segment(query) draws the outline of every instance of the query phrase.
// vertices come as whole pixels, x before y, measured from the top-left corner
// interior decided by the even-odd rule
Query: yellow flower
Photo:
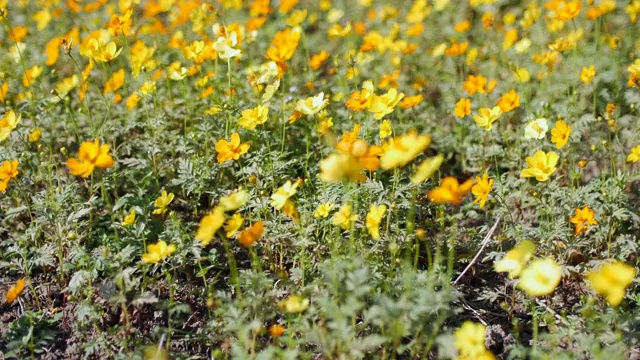
[[[590,271],[586,276],[591,286],[597,293],[606,297],[608,303],[612,306],[616,306],[620,304],[626,293],[626,289],[632,282],[635,276],[636,272],[635,268],[619,261],[603,264],[599,269]]]
[[[281,210],[289,199],[291,197],[296,194],[298,186],[301,184],[297,180],[294,184],[290,180],[286,180],[288,181],[282,186],[274,193],[272,194],[271,199],[273,201],[269,204],[278,210]]]
[[[36,79],[42,74],[43,68],[42,66],[34,65],[34,66],[26,70],[26,72],[24,73],[22,81],[24,86],[28,88],[29,87],[33,84]]]
[[[530,75],[529,71],[525,68],[515,68],[513,72],[514,76],[518,82],[525,83],[529,82],[530,80]]]
[[[391,123],[387,120],[386,119],[381,122],[380,126],[379,135],[380,139],[384,139],[392,135],[392,130]]]
[[[580,81],[586,84],[590,84],[595,76],[596,75],[596,71],[594,65],[592,65],[588,67],[583,67],[580,73],[579,78]]]
[[[349,154],[333,153],[319,162],[320,171],[319,178],[323,181],[332,183],[336,183],[346,179],[357,182],[365,180],[365,176],[361,174],[362,166],[355,157]]]
[[[282,300],[278,303],[278,307],[285,312],[290,314],[299,313],[305,311],[308,307],[310,302],[308,298],[304,298],[298,295],[292,295]]]
[[[314,217],[318,219],[321,218],[326,218],[333,209],[335,206],[335,204],[331,202],[327,202],[319,205],[314,212]]]
[[[193,60],[197,64],[202,64],[205,60],[210,59],[214,56],[214,49],[203,41],[195,41],[190,44],[184,47],[182,50],[184,57],[189,60]]]
[[[154,202],[155,209],[152,214],[162,214],[166,213],[168,205],[172,202],[174,198],[174,194],[172,193],[167,193],[164,189],[161,194]]]
[[[640,145],[638,145],[633,148],[632,149],[629,155],[627,156],[626,161],[629,162],[634,163],[640,161]]]
[[[91,38],[88,44],[89,53],[89,57],[95,61],[100,62],[108,62],[118,57],[122,50],[122,48],[118,49],[116,45],[113,41],[106,43],[106,44],[97,39]]]
[[[502,47],[504,51],[512,47],[515,42],[517,41],[518,37],[518,33],[517,29],[513,28],[505,32],[504,36],[505,36]]]
[[[314,97],[310,97],[304,100],[299,100],[296,106],[295,110],[303,114],[312,116],[314,115],[326,107],[329,103],[329,99],[325,99],[323,91]]]
[[[148,345],[143,348],[143,360],[169,360],[170,358],[169,353],[166,348],[153,345]]]
[[[156,82],[154,81],[147,81],[139,88],[138,93],[139,93],[143,96],[147,96],[155,92],[156,90]]]
[[[293,221],[297,223],[300,217],[295,205],[291,200],[287,200],[284,205],[282,209],[283,212],[286,216],[290,217]]]
[[[575,48],[577,44],[575,40],[567,39],[563,38],[559,38],[547,47],[550,49],[550,50],[560,52],[560,53],[571,50]]]
[[[563,120],[555,122],[555,128],[550,131],[552,136],[551,140],[556,146],[556,148],[560,149],[565,146],[569,139],[569,137],[572,128]]]
[[[550,176],[557,168],[556,166],[559,159],[558,153],[552,152],[544,153],[546,152],[539,150],[532,156],[525,159],[528,165],[528,168],[522,170],[520,175],[522,178],[535,177],[537,181],[543,182],[548,180]]]
[[[640,0],[632,0],[629,5],[625,7],[625,11],[629,16],[631,23],[635,23],[637,20],[638,16],[640,13]]]
[[[557,264],[554,260],[550,258],[544,259],[536,259],[526,268],[521,272],[518,287],[526,292],[530,296],[535,297],[548,295],[553,292],[560,282],[561,278],[562,266]]]
[[[141,98],[139,96],[137,92],[134,92],[128,97],[125,103],[128,109],[130,110],[132,109],[137,105]]]
[[[317,129],[317,130],[320,135],[323,135],[327,133],[333,126],[333,119],[330,117],[322,119],[318,124]]]
[[[404,93],[398,93],[396,89],[392,88],[385,94],[380,96],[373,94],[369,104],[368,111],[374,114],[374,118],[378,120],[394,111],[395,107],[398,103],[404,97]]]
[[[467,98],[462,98],[456,103],[454,112],[457,117],[462,118],[467,115],[471,114],[471,100]]]
[[[442,163],[443,163],[444,157],[441,153],[436,156],[428,158],[421,163],[418,167],[415,172],[411,177],[411,183],[416,184],[421,183],[429,178],[437,171],[438,171]]]
[[[99,139],[95,139],[93,142],[87,141],[82,144],[81,145],[78,151],[78,159],[74,158],[68,158],[67,165],[72,175],[86,178],[91,175],[95,168],[111,168],[115,162],[109,152],[111,147],[107,144],[100,145]]]
[[[306,19],[307,15],[307,9],[301,9],[294,11],[285,21],[285,23],[289,26],[294,27],[299,25]]]
[[[380,237],[379,230],[379,226],[382,219],[386,211],[386,205],[383,204],[378,206],[374,205],[370,205],[369,211],[366,216],[366,226],[369,233],[373,239],[377,239]]]
[[[226,225],[225,224],[224,229],[226,232],[226,238],[230,238],[237,233],[237,232],[242,226],[244,222],[244,219],[240,213],[234,213],[230,219],[228,219]]]
[[[5,191],[8,185],[9,180],[16,177],[19,173],[18,168],[19,163],[18,160],[14,160],[10,161],[7,160],[0,164],[0,192]]]
[[[225,221],[225,209],[221,206],[217,206],[214,210],[202,218],[200,222],[199,227],[195,236],[195,239],[201,242],[202,246],[207,246],[212,240],[215,234],[223,225]]]
[[[80,79],[77,75],[73,75],[73,76],[62,79],[61,81],[57,83],[55,90],[57,94],[55,102],[61,98],[65,98],[68,94],[70,92],[80,83]]]
[[[494,179],[489,179],[487,173],[483,173],[482,177],[475,177],[476,184],[471,189],[473,195],[476,196],[474,203],[479,203],[480,208],[483,208],[488,198],[488,195],[492,188],[493,187]]]
[[[21,114],[16,116],[15,112],[12,110],[8,110],[2,118],[0,118],[0,141],[4,141],[17,126],[21,119]]]
[[[336,23],[331,26],[327,31],[328,38],[331,39],[341,38],[347,35],[351,32],[352,28],[351,22],[347,22],[347,23],[344,27],[340,24]]]
[[[485,348],[485,339],[486,327],[482,324],[469,321],[465,321],[462,326],[454,331],[455,345],[459,355],[459,359],[492,359],[493,355]]]
[[[157,263],[175,252],[175,245],[169,245],[164,241],[162,240],[158,242],[147,246],[147,252],[142,255],[142,261],[146,263]]]
[[[224,139],[219,140],[216,145],[216,151],[218,152],[217,159],[218,163],[233,160],[238,160],[241,155],[246,153],[250,147],[250,143],[240,143],[240,137],[238,133],[233,133],[231,136],[231,142]]]
[[[363,168],[370,171],[376,171],[380,166],[380,161],[379,157],[382,152],[382,148],[378,146],[371,146],[364,140],[357,138],[361,126],[357,123],[354,127],[354,131],[345,133],[336,146],[339,153],[349,155],[356,159],[360,166],[357,168]]]
[[[263,124],[267,121],[269,110],[267,106],[263,105],[259,105],[254,108],[242,111],[242,116],[238,120],[238,124],[243,127],[247,129],[251,130],[255,129],[257,125]]]
[[[25,282],[24,278],[22,278],[17,280],[15,284],[11,287],[5,295],[5,300],[6,298],[7,303],[11,303],[15,301],[20,295],[23,291],[25,287]]]
[[[136,217],[136,213],[134,209],[132,209],[129,213],[129,214],[125,216],[121,224],[123,227],[127,227],[133,225],[135,221]]]
[[[473,179],[469,179],[460,185],[456,177],[448,176],[441,180],[440,186],[430,191],[427,196],[432,202],[440,204],[445,203],[453,205],[459,205],[463,202],[463,198],[471,189],[474,183]]]
[[[167,70],[168,78],[175,81],[183,80],[188,74],[188,70],[178,61],[173,61],[167,68]]]
[[[345,203],[339,210],[339,211],[334,214],[332,224],[339,226],[344,230],[349,230],[358,217],[357,214],[352,214],[352,204]]]
[[[385,150],[380,159],[381,161],[381,167],[386,170],[402,167],[411,161],[421,153],[429,146],[431,139],[430,135],[418,135],[416,130],[410,130],[405,134],[393,138],[384,146]]]
[[[46,8],[39,11],[32,15],[32,19],[37,22],[36,28],[40,31],[44,29],[52,19],[51,13],[48,8]]]
[[[248,228],[243,231],[238,237],[238,242],[245,247],[249,247],[258,240],[259,240],[262,235],[264,231],[264,226],[262,221],[257,221]]]
[[[549,52],[538,53],[534,54],[534,62],[541,65],[546,65],[548,71],[552,71],[555,65],[559,60],[558,52],[552,51],[547,51]]]
[[[224,196],[220,199],[219,204],[225,211],[233,211],[238,209],[243,206],[248,202],[249,198],[249,194],[246,190],[240,189],[239,190],[231,194]]]
[[[538,118],[527,123],[525,130],[525,138],[530,139],[544,139],[548,130],[548,126],[546,118]]]
[[[515,92],[516,91],[512,89],[503,95],[498,102],[497,106],[500,108],[503,113],[511,111],[515,109],[520,106],[520,95]]]
[[[158,66],[158,61],[153,59],[153,56],[156,50],[156,47],[148,47],[143,41],[139,40],[130,47],[130,54],[131,54],[129,59],[131,67],[131,73],[137,77],[143,68],[148,72],[152,71]]]
[[[577,208],[575,210],[575,215],[569,221],[575,225],[575,234],[579,235],[583,233],[592,225],[597,225],[598,221],[594,219],[595,211],[586,206],[581,209]]]
[[[217,56],[223,59],[228,59],[236,57],[240,57],[242,55],[242,51],[236,48],[238,45],[237,35],[235,31],[231,31],[225,36],[218,37],[217,40],[213,44],[213,48],[217,51]]]
[[[494,122],[501,116],[502,112],[501,108],[498,105],[490,109],[488,108],[479,108],[479,115],[473,115],[474,120],[479,126],[483,127],[487,131],[491,130]]]
[[[534,255],[536,250],[536,246],[531,240],[525,240],[506,253],[504,257],[494,263],[494,270],[497,272],[507,272],[510,279],[518,277],[526,264]]]

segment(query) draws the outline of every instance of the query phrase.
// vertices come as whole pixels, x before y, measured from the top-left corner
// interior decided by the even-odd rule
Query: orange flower
[[[300,31],[293,30],[290,28],[286,28],[286,29],[275,34],[271,44],[273,45],[268,49],[265,57],[270,60],[276,62],[281,72],[287,69],[285,62],[291,58],[297,48],[301,35]]]
[[[592,225],[596,225],[599,223],[594,219],[595,211],[586,206],[581,209],[577,208],[575,210],[575,215],[569,221],[575,225],[575,234],[579,235],[583,233]]]
[[[9,289],[5,296],[7,303],[11,303],[17,299],[23,291],[25,287],[25,282],[24,278],[20,278],[22,279],[17,280],[16,284]]]
[[[120,34],[125,35],[123,36],[128,36],[130,32],[132,23],[131,16],[133,11],[130,7],[124,15],[119,15],[113,14],[109,22],[107,23],[106,28],[110,31],[112,35],[116,36]]]
[[[578,16],[581,10],[582,5],[580,0],[568,2],[558,10],[557,17],[558,20],[567,21],[572,19]]]
[[[262,16],[261,17],[257,17],[247,20],[246,29],[248,31],[250,31],[257,30],[263,26],[266,21],[266,17]]]
[[[7,98],[8,88],[8,82],[4,82],[0,87],[0,102],[5,102]]]
[[[284,333],[285,329],[286,329],[284,325],[276,324],[272,325],[271,325],[268,330],[270,334],[274,337],[279,337]]]
[[[456,103],[455,110],[455,115],[460,118],[462,118],[467,115],[471,114],[471,100],[467,98],[462,98]]]
[[[321,52],[312,56],[309,63],[309,67],[313,69],[314,70],[318,70],[326,61],[329,58],[329,54],[324,50],[321,51]]]
[[[400,106],[401,107],[405,109],[407,109],[416,106],[422,102],[423,100],[423,95],[419,94],[414,96],[406,97],[401,101]]]
[[[248,228],[243,231],[238,237],[238,241],[242,246],[247,247],[251,246],[255,242],[260,239],[264,231],[264,226],[261,220],[253,224]]]
[[[474,184],[473,179],[469,179],[461,184],[458,181],[455,177],[449,176],[442,179],[440,186],[430,191],[427,196],[433,203],[447,203],[453,205],[460,205],[464,196],[468,194]]]
[[[114,72],[112,76],[108,79],[104,86],[104,88],[103,92],[105,95],[111,92],[114,92],[121,88],[124,83],[125,77],[125,73],[124,69],[121,69],[115,72]]]
[[[468,75],[467,79],[464,83],[462,89],[468,92],[469,95],[473,95],[477,92],[482,93],[486,93],[485,86],[487,85],[488,79],[481,75]]]
[[[379,158],[383,151],[379,146],[369,146],[365,140],[359,139],[355,139],[351,141],[344,136],[336,146],[336,149],[343,154],[353,156],[362,167],[370,171],[376,171],[380,166],[380,160]]]
[[[481,19],[483,25],[484,31],[487,31],[492,27],[495,20],[494,15],[490,12],[486,12],[488,13],[484,13]]]
[[[62,43],[63,37],[55,37],[51,39],[45,46],[44,52],[47,57],[47,61],[44,63],[48,66],[53,66],[57,62],[59,55],[59,49]]]
[[[458,23],[454,26],[454,30],[457,32],[465,32],[470,29],[471,25],[471,24],[468,20],[464,20],[464,21]]]
[[[16,26],[11,29],[8,38],[15,42],[22,42],[23,39],[27,36],[28,32],[28,28],[24,26]]]
[[[91,175],[95,168],[111,168],[115,161],[109,153],[110,149],[108,144],[100,145],[99,139],[96,139],[92,142],[84,142],[80,147],[78,153],[78,159],[74,158],[68,158],[67,165],[70,170],[72,175],[86,178]]]
[[[233,133],[231,136],[231,142],[224,139],[219,140],[216,145],[216,151],[218,152],[217,159],[218,163],[220,163],[231,160],[238,160],[241,155],[246,153],[250,147],[249,143],[240,144],[240,137],[238,133]]]
[[[515,92],[512,88],[508,93],[504,94],[500,99],[497,104],[503,112],[508,112],[513,110],[520,106],[520,95]]]
[[[457,43],[453,42],[451,46],[446,49],[445,50],[445,55],[453,57],[458,56],[463,54],[467,51],[469,43],[467,42]]]
[[[346,102],[346,107],[353,111],[361,111],[367,109],[371,101],[371,93],[367,90],[364,89],[359,92],[357,91],[352,92],[350,98]]]
[[[19,163],[17,159],[12,161],[4,161],[0,166],[0,192],[5,191],[7,187],[9,180],[18,176],[19,173],[18,168]]]

